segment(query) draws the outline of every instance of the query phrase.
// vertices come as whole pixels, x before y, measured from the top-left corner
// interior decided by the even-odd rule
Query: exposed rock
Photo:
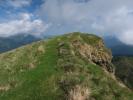
[[[90,74],[89,78],[87,77],[90,72],[91,74],[91,71],[87,70],[87,64],[93,64],[98,65],[103,68],[103,71],[105,71],[109,74],[114,75],[114,70],[113,66],[111,62],[112,58],[112,55],[110,51],[105,47],[103,42],[102,39],[98,38],[95,36],[91,35],[87,37],[81,35],[81,36],[73,34],[73,35],[65,38],[69,38],[69,41],[58,41],[58,46],[57,48],[60,59],[58,59],[57,63],[57,67],[64,71],[64,76],[62,76],[63,78],[59,80],[59,86],[61,90],[62,90],[64,94],[64,98],[67,100],[96,100],[95,97],[93,97],[91,93],[93,92],[93,91],[89,85],[90,84],[85,85],[86,82],[87,84],[88,79],[92,80],[94,76],[93,75],[91,76]],[[96,78],[97,82],[100,82],[98,81],[102,78]],[[76,36],[73,36],[74,35]],[[88,39],[90,40],[87,40]],[[110,72],[112,73],[109,73]]]
[[[71,53],[67,50],[69,49],[64,47],[67,45],[67,46],[69,45],[70,48],[71,46],[71,51],[72,51],[74,52],[70,52],[74,55],[77,53],[83,58],[92,63],[94,63],[98,65],[103,66],[107,71],[108,69],[108,71],[113,73],[114,71],[114,70],[113,66],[111,62],[112,58],[112,55],[110,51],[105,47],[102,39],[99,39],[97,43],[96,41],[96,43],[92,45],[92,44],[87,43],[80,37],[81,38],[76,38],[68,44],[65,43],[63,41],[58,44],[58,48],[59,54],[60,55]],[[94,36],[93,38],[95,38]]]
[[[103,42],[101,41],[97,44],[95,45],[97,46],[93,46],[86,43],[81,43],[80,41],[76,40],[77,41],[73,41],[73,43],[72,43],[74,47],[75,49],[76,47],[77,53],[78,51],[80,55],[84,58],[91,62],[96,63],[98,65],[102,66],[110,72],[113,72],[114,71],[112,63],[111,64],[112,57],[111,53],[107,50],[106,49],[104,46]]]
[[[58,45],[58,51],[59,55],[65,55],[69,53],[68,49],[64,46],[67,45],[66,43],[62,42],[61,41]]]

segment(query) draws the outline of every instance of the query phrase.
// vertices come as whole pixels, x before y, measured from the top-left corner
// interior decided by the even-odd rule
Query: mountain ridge
[[[109,37],[104,37],[104,41],[106,46],[111,49],[113,56],[133,56],[133,51],[132,53],[133,49],[133,46],[132,45],[128,45],[123,43],[119,40],[117,38],[113,37],[109,36],[111,37],[107,36]]]
[[[4,52],[9,51],[11,50],[19,47],[33,42],[38,41],[41,39],[39,38],[38,38],[32,35],[22,34],[18,34],[20,35],[15,35],[8,37],[0,37],[0,53]]]
[[[63,100],[118,100],[131,100],[133,96],[132,92],[126,87],[119,85],[118,81],[112,78],[111,76],[114,72],[114,68],[111,62],[112,57],[111,53],[104,45],[102,39],[94,35],[76,32],[74,33],[67,34],[55,37],[44,41],[42,40],[22,47],[6,53],[0,54],[0,79],[2,80],[0,83],[0,99],[5,100]],[[104,71],[105,69],[107,72],[106,74]]]

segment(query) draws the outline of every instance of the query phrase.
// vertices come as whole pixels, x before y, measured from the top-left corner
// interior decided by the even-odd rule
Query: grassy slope
[[[43,100],[45,98],[50,99],[57,98],[53,96],[59,94],[52,94],[57,92],[52,92],[54,88],[54,83],[56,74],[60,74],[53,70],[56,68],[54,68],[56,64],[57,56],[58,58],[56,51],[56,41],[55,43],[53,39],[52,41],[47,42],[46,44],[44,43],[46,45],[45,48],[46,50],[45,54],[39,56],[42,56],[38,58],[40,63],[40,64],[35,65],[37,66],[37,68],[30,70],[25,71],[21,73],[18,71],[15,73],[17,74],[12,77],[6,74],[7,75],[2,75],[18,80],[19,80],[20,85],[17,86],[17,88],[11,90],[5,93],[2,93],[0,99],[5,100],[38,100],[36,99]],[[25,58],[27,58],[29,52],[26,52],[24,59],[21,58],[21,62],[24,62]],[[14,67],[19,68],[17,67],[22,68],[18,65],[16,65],[12,67]],[[26,51],[24,50],[25,51],[20,51],[20,53]],[[35,44],[34,46],[38,45],[39,44]],[[34,53],[33,51],[30,52]],[[3,62],[2,59],[1,62]],[[17,76],[17,79],[16,78]]]
[[[68,90],[75,85],[79,84],[88,88],[91,90],[91,98],[95,98],[97,100],[132,100],[133,96],[133,93],[127,89],[119,86],[118,83],[105,73],[104,72],[99,66],[91,64],[81,59],[77,56],[73,56],[68,54],[66,55],[59,56],[58,53],[57,49],[58,45],[58,41],[63,41],[67,44],[64,48],[68,49],[69,52],[69,45],[68,45],[70,40],[65,35],[63,36],[58,37],[45,41],[46,42],[43,41],[29,45],[26,46],[10,52],[3,54],[0,55],[0,86],[6,86],[10,85],[11,89],[7,91],[1,91],[0,96],[0,100],[54,100],[60,100],[64,99],[65,91],[61,88],[65,88],[65,90]],[[74,67],[69,69],[72,70],[72,74],[67,75],[63,68],[59,66],[66,64],[68,60],[74,65]],[[33,59],[37,61],[34,63],[35,67],[36,68],[29,68],[29,62],[33,62]],[[40,45],[44,47],[45,51],[45,53],[39,53],[41,52],[37,49]],[[62,84],[60,85],[59,83],[61,79],[62,79],[66,80],[68,84]],[[85,35],[83,35],[84,42],[88,41],[87,40]],[[58,66],[58,61],[63,58],[63,62],[59,63],[59,65]],[[74,38],[78,38],[75,36],[70,39]],[[95,39],[92,41],[96,41]]]

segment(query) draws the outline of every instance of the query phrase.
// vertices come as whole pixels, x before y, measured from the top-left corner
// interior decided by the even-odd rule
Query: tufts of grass
[[[3,86],[5,83],[7,87],[9,84],[11,88],[7,91],[0,91],[0,100],[64,100],[68,99],[71,90],[74,90],[76,86],[80,87],[81,89],[90,90],[89,98],[93,100],[132,100],[133,96],[132,92],[125,88],[123,88],[114,80],[107,74],[102,70],[102,68],[87,61],[86,61],[79,56],[71,46],[72,41],[76,39],[80,41],[80,42],[84,42],[94,46],[95,45],[99,42],[100,38],[97,37],[92,35],[82,34],[78,33],[74,33],[72,34],[67,34],[62,36],[56,37],[46,41],[41,41],[37,43],[34,43],[7,53],[0,55],[0,86]],[[35,64],[35,68],[29,68],[30,63]],[[61,49],[66,52],[59,52],[60,50]],[[60,46],[59,43],[63,43]]]

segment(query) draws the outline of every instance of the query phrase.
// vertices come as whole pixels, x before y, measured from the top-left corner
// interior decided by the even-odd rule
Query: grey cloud
[[[64,32],[71,31],[76,31],[95,32],[96,34],[100,34],[105,33],[104,35],[113,35],[115,36],[123,42],[127,44],[129,44],[133,45],[133,28],[132,30],[133,22],[133,1],[129,0],[45,0],[45,3],[41,5],[40,9],[38,11],[39,14],[41,18],[42,18],[48,22],[50,22],[54,23],[55,26],[53,26],[56,32],[57,33],[59,28],[63,31],[64,29]],[[56,26],[58,29],[55,28]],[[60,26],[60,27],[58,26],[59,24]]]

